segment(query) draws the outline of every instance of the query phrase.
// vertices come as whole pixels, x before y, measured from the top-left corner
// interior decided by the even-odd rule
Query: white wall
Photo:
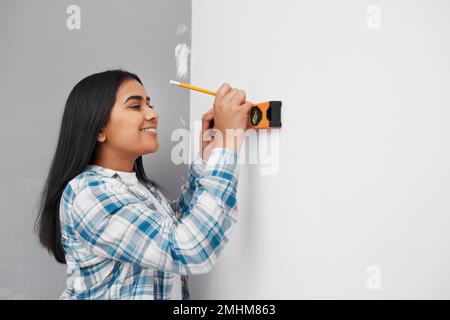
[[[225,81],[246,91],[249,101],[283,100],[282,128],[269,133],[279,148],[271,154],[272,160],[279,159],[279,171],[272,175],[261,175],[262,165],[241,165],[238,198],[240,219],[215,269],[208,275],[192,277],[192,298],[363,298],[450,298],[450,125],[450,1],[344,1],[192,0],[192,31],[191,84],[215,90]],[[212,105],[213,97],[191,91],[191,123]],[[376,12],[379,8],[381,14],[377,30]]]

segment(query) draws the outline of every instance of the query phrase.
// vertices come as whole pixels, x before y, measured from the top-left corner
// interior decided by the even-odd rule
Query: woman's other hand
[[[217,129],[209,129],[210,122],[213,118],[213,108],[212,108],[202,116],[202,129],[200,135],[201,157],[206,161],[207,161],[212,150],[215,146],[215,140],[214,136]]]

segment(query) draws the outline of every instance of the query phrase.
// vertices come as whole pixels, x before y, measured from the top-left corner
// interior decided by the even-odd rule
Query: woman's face
[[[116,101],[111,111],[108,121],[106,125],[100,134],[98,141],[101,142],[101,146],[108,154],[112,153],[120,157],[129,158],[134,159],[144,154],[156,152],[159,147],[156,130],[158,122],[159,116],[150,105],[150,100],[143,86],[137,81],[133,79],[124,81],[119,88],[116,97]],[[149,131],[142,130],[146,128],[154,128]]]

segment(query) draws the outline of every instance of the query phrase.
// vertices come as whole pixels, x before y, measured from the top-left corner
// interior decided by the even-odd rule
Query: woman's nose
[[[146,108],[145,114],[145,118],[146,120],[150,120],[154,118],[155,118],[159,119],[159,115],[154,109],[150,108]]]

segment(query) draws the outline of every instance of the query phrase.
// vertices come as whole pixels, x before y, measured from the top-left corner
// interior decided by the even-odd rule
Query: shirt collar
[[[85,169],[87,171],[93,171],[105,177],[113,177],[118,174],[114,171],[114,170],[96,165],[87,165]]]
[[[140,190],[140,189],[133,185],[129,185],[124,181],[122,179],[119,174],[115,171],[111,169],[102,167],[97,165],[87,165],[85,168],[86,171],[91,171],[105,177],[110,177],[117,178],[125,184],[131,192],[141,200],[145,200],[149,197],[148,194]]]

